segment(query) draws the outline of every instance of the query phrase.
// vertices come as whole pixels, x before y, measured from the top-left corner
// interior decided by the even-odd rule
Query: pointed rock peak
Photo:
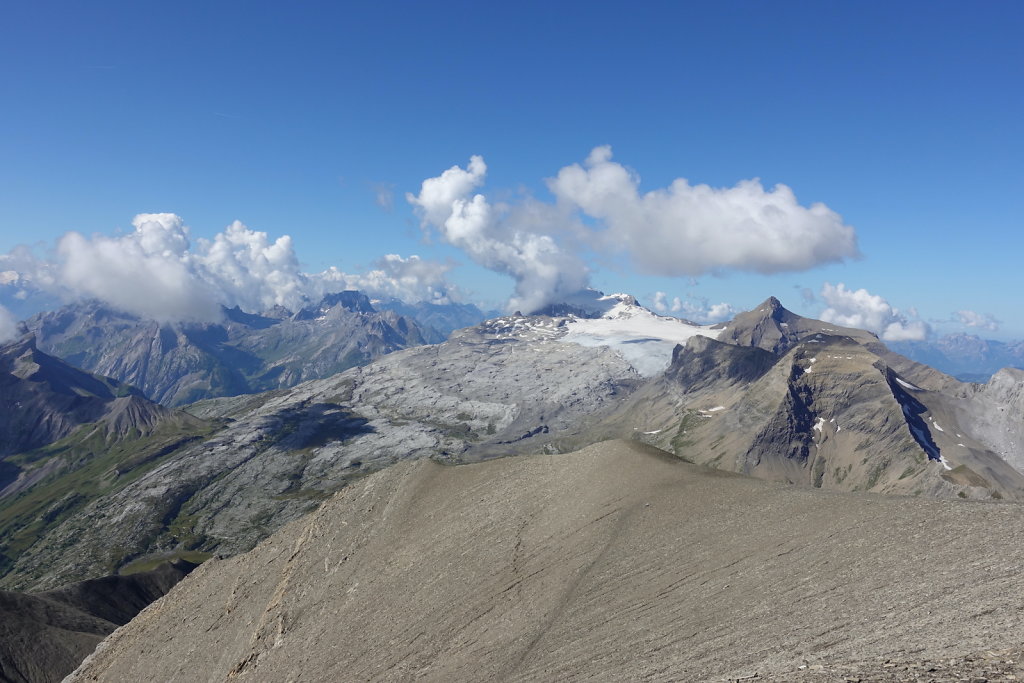
[[[809,340],[816,335],[848,337],[861,344],[877,343],[877,338],[869,332],[839,326],[800,316],[786,309],[776,297],[771,296],[755,309],[740,314],[728,324],[718,338],[719,340],[740,345],[756,346],[780,355],[802,341]]]
[[[784,320],[785,316],[795,316],[790,311],[783,306],[778,298],[771,296],[749,313],[757,313],[762,317],[771,318],[778,321]]]

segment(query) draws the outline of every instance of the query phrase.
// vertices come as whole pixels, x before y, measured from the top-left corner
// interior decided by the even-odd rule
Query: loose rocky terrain
[[[168,594],[106,640],[69,680],[486,680],[709,680],[960,680],[961,674],[1002,681],[1016,669],[1024,593],[1016,589],[1024,556],[1024,510],[1018,503],[942,500],[833,491],[773,483],[693,465],[639,443],[619,441],[593,445],[575,454],[525,456],[450,467],[427,460],[402,462],[350,485],[309,516],[290,524],[244,555],[206,563]]]

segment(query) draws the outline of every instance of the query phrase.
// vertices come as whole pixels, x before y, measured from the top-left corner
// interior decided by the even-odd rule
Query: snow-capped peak
[[[567,333],[560,340],[587,346],[609,346],[631,363],[638,373],[644,376],[652,376],[662,372],[669,366],[675,346],[684,343],[692,336],[699,335],[716,338],[721,330],[714,330],[707,326],[697,326],[672,317],[658,315],[640,305],[634,296],[620,293],[599,296],[593,301],[604,309],[598,318],[575,318],[566,324]]]

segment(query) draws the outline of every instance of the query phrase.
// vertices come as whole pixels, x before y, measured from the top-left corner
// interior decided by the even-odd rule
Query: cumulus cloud
[[[423,228],[436,228],[445,241],[465,251],[477,264],[515,278],[516,291],[509,308],[533,309],[585,285],[589,273],[578,254],[587,249],[606,257],[627,256],[641,273],[665,276],[695,276],[732,270],[771,273],[802,270],[859,256],[855,231],[825,204],[800,205],[791,189],[781,184],[767,190],[756,180],[745,180],[730,188],[714,188],[677,179],[669,187],[640,194],[640,176],[613,160],[610,146],[594,148],[584,163],[563,167],[546,185],[556,201],[549,203],[530,198],[513,204],[492,202],[479,190],[486,180],[487,166],[482,156],[473,156],[465,168],[454,166],[423,182],[418,194],[405,195],[420,217]]]
[[[180,218],[172,214],[140,214],[133,222],[135,232],[121,237],[94,236],[90,239],[76,232],[67,233],[58,242],[60,284],[68,290],[103,301],[118,309],[160,320],[216,320],[220,314],[216,292],[194,274],[189,263],[187,231]]]
[[[4,306],[0,305],[0,344],[13,339],[17,334],[18,328],[16,318]]]
[[[676,179],[667,188],[639,193],[640,176],[613,160],[610,146],[595,147],[584,163],[563,167],[547,185],[557,199],[604,223],[604,230],[595,232],[595,244],[607,251],[627,250],[639,271],[662,276],[692,276],[729,270],[753,271],[766,274],[801,270],[858,256],[855,230],[842,222],[841,216],[820,202],[807,207],[800,205],[790,187],[780,184],[767,191],[758,180],[744,180],[730,188],[713,188],[704,184],[692,185],[685,179]]]
[[[450,303],[453,295],[457,294],[458,288],[448,282],[445,275],[455,264],[422,259],[414,254],[406,259],[396,254],[388,254],[374,263],[374,269],[362,274],[346,274],[333,267],[310,278],[322,293],[347,289],[357,289],[379,298],[395,298],[410,302],[423,301],[440,304]]]
[[[355,287],[372,296],[397,296],[411,301],[443,299],[451,293],[444,276],[452,265],[389,254],[369,273],[349,275],[335,268],[316,274],[303,273],[289,235],[273,239],[236,221],[211,239],[192,240],[182,217],[169,213],[136,215],[131,233],[117,236],[94,235],[90,238],[72,231],[60,238],[50,258],[38,258],[22,247],[0,257],[1,284],[19,292],[42,292],[67,301],[92,297],[120,310],[160,321],[217,321],[221,315],[221,306],[237,306],[256,313],[280,305],[293,311],[331,292]]]
[[[1001,322],[991,314],[985,313],[980,313],[970,310],[959,310],[954,313],[952,320],[966,327],[994,331],[998,331]]]
[[[822,320],[844,326],[864,329],[874,332],[887,341],[917,341],[925,339],[931,331],[926,323],[891,306],[883,297],[869,293],[866,289],[850,290],[842,283],[835,285],[825,282],[820,295],[828,307],[820,314]]]
[[[677,296],[669,301],[665,292],[659,291],[653,296],[652,308],[659,313],[670,313],[684,319],[703,324],[710,324],[731,319],[737,312],[732,305],[724,302],[716,304],[710,304],[706,298],[690,296],[683,299]]]
[[[465,169],[453,165],[439,176],[423,180],[419,194],[407,193],[406,198],[419,215],[424,228],[435,227],[448,243],[461,249],[475,262],[484,267],[512,277],[515,282],[515,294],[506,305],[511,310],[533,311],[563,295],[574,293],[587,285],[588,270],[575,254],[561,248],[552,235],[534,230],[538,226],[557,230],[557,221],[551,222],[552,216],[560,214],[558,207],[546,207],[532,200],[515,207],[504,204],[494,205],[482,194],[473,191],[484,183],[487,168],[482,156],[473,156]]]

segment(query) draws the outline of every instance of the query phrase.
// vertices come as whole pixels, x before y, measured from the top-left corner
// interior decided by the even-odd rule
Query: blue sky
[[[514,279],[482,267],[438,225],[420,228],[425,215],[405,199],[428,179],[479,154],[486,161],[486,178],[473,187],[492,203],[557,205],[546,179],[587,158],[593,148],[610,144],[615,162],[635,172],[641,193],[667,187],[677,178],[722,189],[758,177],[767,190],[783,182],[804,208],[820,201],[855,230],[860,256],[770,275],[712,262],[698,276],[658,273],[606,244],[566,237],[574,227],[550,229],[559,247],[587,265],[594,287],[634,293],[645,302],[681,300],[679,315],[722,302],[746,310],[773,293],[792,309],[814,316],[831,307],[833,319],[910,329],[918,321],[935,333],[965,330],[996,338],[1024,338],[1021,217],[1024,209],[1024,6],[1019,3],[876,2],[566,3],[304,3],[299,7],[249,1],[197,3],[44,2],[11,4],[0,29],[0,89],[4,124],[0,131],[0,254],[28,243],[42,260],[67,231],[114,236],[131,233],[135,214],[168,212],[181,216],[195,238],[213,238],[235,219],[274,239],[290,234],[295,254],[306,273],[331,267],[362,274],[386,253],[459,264],[444,274],[469,299],[497,306],[514,294]],[[612,239],[603,218],[577,211],[573,221]]]

